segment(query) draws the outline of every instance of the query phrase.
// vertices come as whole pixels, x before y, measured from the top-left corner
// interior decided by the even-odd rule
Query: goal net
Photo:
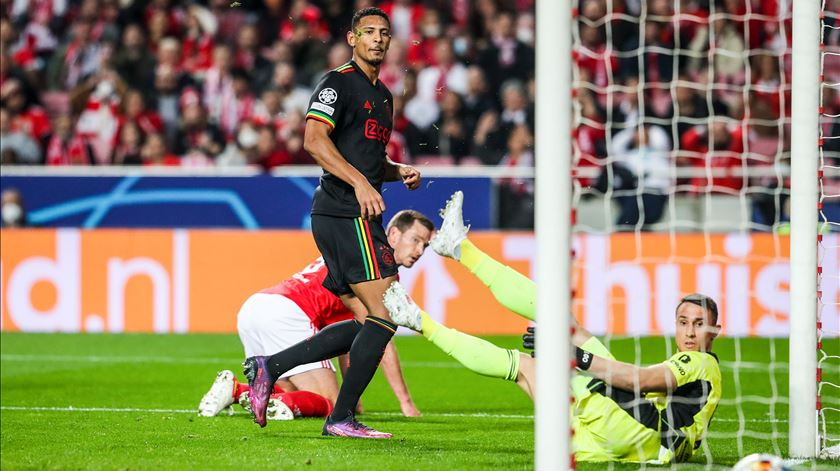
[[[789,407],[799,397],[791,397],[787,375],[797,365],[789,362],[791,169],[792,37],[791,1],[637,1],[604,0],[580,3],[574,14],[573,44],[575,224],[574,243],[575,314],[583,326],[600,337],[617,359],[645,366],[664,361],[675,353],[675,307],[682,296],[699,291],[718,301],[722,331],[712,348],[720,360],[723,394],[708,432],[691,461],[729,465],[754,452],[787,456]],[[822,5],[821,66],[820,173],[813,183],[821,204],[812,213],[822,221],[818,241],[818,290],[812,294],[817,306],[817,350],[800,355],[816,355],[818,450],[829,450],[840,442],[840,328],[838,318],[838,255],[840,220],[840,44],[839,3],[825,0]]]

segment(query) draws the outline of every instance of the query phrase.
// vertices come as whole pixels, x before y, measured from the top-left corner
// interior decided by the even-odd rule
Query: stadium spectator
[[[752,57],[752,85],[751,90],[756,98],[768,104],[773,120],[777,119],[783,116],[789,116],[791,111],[791,92],[789,86],[786,87],[782,80],[782,72],[780,68],[779,60],[776,56],[768,54],[761,54]],[[783,103],[784,99],[784,109],[782,109]]]
[[[113,155],[110,162],[115,165],[143,165],[142,153],[144,134],[139,125],[133,121],[128,121],[122,125],[119,132],[118,141],[114,149]]]
[[[181,54],[182,62],[176,65],[170,64],[178,69],[182,67],[184,71],[198,77],[203,77],[206,72],[213,64],[213,54],[215,43],[213,38],[218,26],[216,19],[210,12],[197,5],[191,5],[186,16],[186,30],[183,38]]]
[[[3,81],[0,91],[0,100],[8,112],[10,119],[10,130],[25,133],[41,146],[51,132],[51,125],[44,109],[38,105],[26,94],[23,82],[15,78],[10,78]]]
[[[111,70],[105,70],[91,77],[81,86],[73,92],[77,103],[84,99],[84,107],[81,111],[76,127],[77,132],[91,145],[97,165],[106,165],[110,163],[114,145],[116,142],[120,124],[119,106],[121,91],[125,90],[126,86],[117,73]]]
[[[257,143],[257,155],[258,163],[266,170],[279,166],[288,165],[293,163],[291,155],[283,148],[279,146],[275,131],[271,127],[263,126],[257,129],[258,138]]]
[[[485,164],[494,165],[498,164],[507,149],[508,138],[513,130],[520,125],[526,125],[533,129],[534,121],[533,110],[527,99],[526,91],[522,82],[513,79],[505,82],[501,87],[502,107],[501,112],[488,112],[481,117],[473,137],[473,154],[479,157]]]
[[[445,91],[440,102],[441,113],[436,123],[429,129],[428,136],[425,140],[429,142],[431,147],[429,154],[448,155],[453,157],[455,164],[460,163],[461,159],[469,154],[470,145],[469,136],[464,126],[463,111],[463,102],[461,96],[453,91]],[[409,136],[409,142],[417,141]]]
[[[417,78],[417,94],[419,98],[430,101],[437,102],[441,101],[445,92],[450,90],[461,95],[467,92],[468,75],[466,67],[462,64],[457,62],[452,47],[451,39],[441,38],[436,41],[434,50],[435,64],[426,67],[419,72]]]
[[[479,53],[476,62],[484,71],[489,83],[490,92],[495,95],[500,89],[503,80],[516,79],[525,82],[534,72],[534,50],[515,38],[514,19],[513,14],[506,12],[499,12],[494,19],[491,39]]]
[[[218,123],[228,139],[232,138],[236,130],[241,123],[248,121],[252,118],[256,100],[250,88],[250,82],[251,78],[248,72],[240,68],[234,68],[231,73],[231,94],[226,101],[220,108],[220,114],[218,118]]]
[[[269,81],[274,69],[273,64],[261,55],[260,45],[262,44],[258,29],[255,24],[247,24],[238,32],[237,39],[237,46],[234,57],[234,66],[247,71],[251,78],[253,85],[253,90],[258,91],[263,89]]]
[[[404,78],[408,65],[405,61],[405,50],[406,46],[400,41],[393,38],[389,50],[390,52],[383,64],[381,68],[380,79],[392,92],[396,96],[403,96],[405,92]],[[329,70],[334,69],[350,60],[346,45],[337,42],[330,51],[331,55],[335,55],[335,59],[330,59],[328,64],[334,64],[341,58],[345,58]]]
[[[261,94],[260,99],[254,104],[254,111],[251,117],[251,122],[257,125],[271,126],[278,134],[284,125],[284,118],[285,114],[283,107],[282,97],[279,91],[275,89],[268,89]]]
[[[138,90],[128,90],[121,101],[122,113],[121,119],[125,122],[131,121],[137,125],[144,134],[163,131],[163,121],[157,113],[151,110],[147,109],[145,96]]]
[[[216,159],[217,166],[229,167],[244,166],[258,166],[257,147],[258,135],[253,126],[249,122],[240,127],[234,142],[228,145],[225,149]]]
[[[147,136],[142,147],[141,154],[143,165],[148,166],[181,166],[181,160],[178,156],[171,153],[168,149],[165,141],[165,137],[160,133],[154,133]]]
[[[235,40],[236,34],[243,26],[249,22],[253,14],[247,11],[243,8],[231,8],[231,3],[227,0],[208,0],[208,6],[209,10],[216,22],[216,27],[212,34],[217,42],[227,44],[233,44]]]
[[[511,177],[498,180],[498,226],[502,229],[531,229],[534,225],[534,180],[530,178]],[[534,167],[533,139],[527,124],[518,124],[508,136],[507,152],[498,165],[517,170],[522,170]]]
[[[291,164],[302,165],[312,165],[317,164],[312,157],[304,148],[304,141],[305,119],[303,113],[292,112],[286,115],[286,119],[282,128],[279,133],[280,139],[289,155],[291,159]],[[394,160],[400,158],[400,154],[399,149],[395,149],[393,154],[389,149],[389,157],[396,162],[404,162],[401,160]],[[391,142],[396,145],[393,132]]]
[[[233,66],[231,50],[227,45],[216,45],[213,51],[213,59],[212,66],[207,69],[203,82],[202,99],[210,121],[219,124],[225,132],[232,132],[229,121],[226,127],[222,122],[222,116],[228,116],[233,112],[232,108],[234,99],[233,80],[232,72]]]
[[[575,164],[578,169],[600,167],[604,165],[603,160],[606,156],[606,126],[604,112],[598,104],[592,92],[583,88],[578,95],[581,106],[581,120],[578,124],[573,134],[573,140],[578,159]],[[629,97],[620,101],[620,108],[613,111],[613,123],[618,129],[637,125],[634,120],[640,119],[634,108],[634,100]],[[582,186],[590,186],[596,182],[593,178],[577,176],[578,180]],[[628,95],[633,93],[633,88],[628,88]]]
[[[671,149],[670,140],[664,130],[658,126],[645,124],[636,128],[628,128],[617,133],[612,140],[609,152],[616,160],[614,167],[625,168],[627,177],[623,182],[621,178],[614,178],[612,184],[617,185],[615,198],[621,208],[615,223],[623,230],[635,230],[638,223],[644,228],[659,221],[663,214],[672,185],[670,174],[671,160],[669,153]]]
[[[174,147],[172,148],[177,155],[184,155],[196,152],[203,154],[209,159],[213,159],[224,150],[226,140],[223,131],[213,123],[208,122],[206,113],[200,102],[198,95],[193,89],[186,89],[181,98],[182,117]]]
[[[379,7],[391,18],[393,33],[393,38],[400,41],[405,44],[416,38],[419,33],[420,23],[424,15],[425,11],[424,5],[412,0],[393,0],[391,1],[386,1]]]
[[[167,140],[170,144],[174,144],[177,136],[178,126],[180,119],[181,84],[179,84],[179,76],[175,68],[168,65],[162,65],[157,68],[155,73],[154,90],[154,100],[157,104],[157,113],[161,118]]]
[[[28,133],[18,130],[13,130],[12,119],[9,110],[4,107],[0,107],[0,152],[3,156],[3,164],[13,164],[36,165],[42,163],[42,156],[41,149],[37,141],[31,137]]]
[[[298,85],[296,79],[296,70],[293,64],[286,62],[278,62],[274,68],[272,78],[268,88],[275,90],[279,93],[282,104],[282,108],[285,113],[297,112],[301,113],[305,113],[308,105],[310,92],[306,89]]]
[[[687,131],[683,138],[683,149],[688,155],[678,158],[677,165],[690,166],[705,170],[702,176],[694,177],[691,182],[692,189],[700,194],[708,191],[736,193],[744,186],[744,180],[742,176],[706,177],[716,170],[732,171],[742,169],[744,154],[744,142],[742,126],[738,124],[730,126],[723,118],[715,118],[710,126],[704,125],[698,125]]]
[[[95,165],[96,161],[92,147],[75,129],[75,121],[72,115],[62,114],[55,121],[55,130],[47,144],[46,151],[46,165],[50,166],[63,165]],[[122,162],[115,162],[112,157],[108,162],[118,164]],[[135,150],[139,150],[139,141]]]
[[[495,98],[489,93],[486,78],[482,69],[474,65],[468,66],[467,77],[467,90],[463,97],[463,117],[466,135],[472,139],[479,121],[485,113],[492,112],[495,108]]]
[[[294,0],[291,5],[289,15],[281,22],[279,40],[289,44],[293,55],[292,61],[295,67],[301,83],[310,83],[315,79],[314,74],[324,70],[326,53],[326,42],[328,38],[328,27],[324,21],[321,10],[306,0]]]
[[[51,89],[69,90],[80,84],[84,79],[100,70],[102,65],[99,51],[101,44],[92,40],[91,35],[92,23],[86,19],[78,19],[72,24],[70,38],[67,43],[59,47],[53,55],[47,67],[47,86]]]
[[[746,75],[746,71],[744,59],[744,52],[746,48],[743,37],[737,30],[736,23],[730,19],[719,15],[711,21],[711,26],[704,26],[700,28],[687,48],[696,54],[689,61],[688,71],[698,72],[701,68],[709,67],[708,60],[700,55],[711,48],[714,52],[711,65],[714,72],[714,79],[715,83],[743,85]],[[714,44],[710,43],[714,37]]]
[[[28,225],[27,216],[22,195],[16,188],[8,188],[1,193],[0,200],[0,221],[2,221],[2,227],[10,228],[17,227],[24,227]]]
[[[3,37],[2,44],[5,50],[9,50],[16,65],[26,71],[30,79],[42,86],[42,75],[46,65],[43,58],[51,53],[58,45],[58,40],[49,27],[50,14],[45,8],[40,8],[33,15],[32,20],[27,23],[18,34],[14,27],[7,19],[3,19],[4,23],[0,26],[4,31],[0,33]]]
[[[432,8],[425,8],[421,18],[416,32],[411,35],[407,43],[406,60],[409,66],[418,70],[430,65],[435,64],[434,49],[438,39],[443,37],[445,31],[439,11]]]
[[[131,88],[142,90],[143,94],[148,95],[151,91],[155,66],[155,59],[149,48],[141,25],[132,22],[123,31],[121,46],[114,56],[113,61],[113,68]],[[158,51],[163,47],[164,40],[160,40]]]
[[[693,127],[697,120],[707,118],[711,115],[720,116],[726,116],[728,111],[725,104],[717,99],[713,98],[710,108],[706,95],[699,93],[703,86],[687,75],[681,75],[677,83],[673,84],[675,101],[665,116],[671,123],[671,133],[676,132],[677,141],[672,144],[682,147],[682,139],[686,132]]]

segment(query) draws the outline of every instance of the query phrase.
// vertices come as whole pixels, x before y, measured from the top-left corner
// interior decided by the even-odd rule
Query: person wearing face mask
[[[2,208],[0,211],[2,214],[2,227],[23,227],[27,226],[27,219],[22,196],[17,189],[11,188],[2,192],[0,199],[2,202]]]
[[[515,16],[508,12],[500,12],[494,18],[492,24],[492,36],[486,47],[479,52],[476,63],[484,70],[490,86],[490,91],[494,96],[498,92],[504,80],[515,79],[525,82],[534,71],[535,58],[533,49],[518,39],[515,27]]]

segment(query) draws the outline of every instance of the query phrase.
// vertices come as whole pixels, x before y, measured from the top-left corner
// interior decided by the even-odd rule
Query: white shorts
[[[256,293],[249,297],[239,311],[237,321],[237,328],[239,336],[244,348],[246,358],[257,355],[261,356],[274,354],[315,335],[318,331],[304,312],[292,301],[284,296],[275,294]],[[336,371],[330,359],[318,362],[300,365],[283,374],[280,378],[285,378],[320,368],[327,368]]]

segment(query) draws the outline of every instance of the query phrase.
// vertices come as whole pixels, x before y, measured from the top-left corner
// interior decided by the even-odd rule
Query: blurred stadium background
[[[246,296],[297,271],[317,255],[308,230],[308,209],[320,170],[302,148],[303,117],[311,89],[323,73],[350,60],[344,36],[354,9],[380,5],[391,17],[394,38],[380,77],[395,96],[395,126],[388,149],[392,159],[417,165],[426,178],[421,192],[410,194],[398,185],[386,187],[389,212],[412,207],[433,216],[456,188],[466,193],[465,216],[479,245],[521,272],[533,276],[536,248],[533,235],[534,212],[535,0],[261,0],[0,0],[0,142],[2,205],[2,332],[235,333],[235,313]],[[699,290],[720,300],[725,336],[735,337],[730,367],[736,372],[787,369],[790,189],[791,59],[791,2],[748,0],[591,0],[578,3],[569,33],[573,35],[575,209],[575,313],[598,336],[631,338],[640,363],[641,337],[672,335],[673,308],[680,295]],[[821,262],[822,368],[837,376],[840,334],[838,255],[840,220],[840,28],[837,1],[824,1],[821,174]],[[516,335],[526,326],[490,300],[483,286],[458,266],[429,253],[401,279],[428,311],[451,326],[478,335]],[[750,437],[765,442],[764,449],[782,454],[786,426],[750,432],[749,402],[769,408],[771,420],[784,420],[788,396],[774,387],[756,391],[743,384],[726,404],[739,427],[723,439]],[[840,440],[840,388],[824,382],[822,419],[830,445]],[[764,363],[739,361],[752,345],[761,345]]]

